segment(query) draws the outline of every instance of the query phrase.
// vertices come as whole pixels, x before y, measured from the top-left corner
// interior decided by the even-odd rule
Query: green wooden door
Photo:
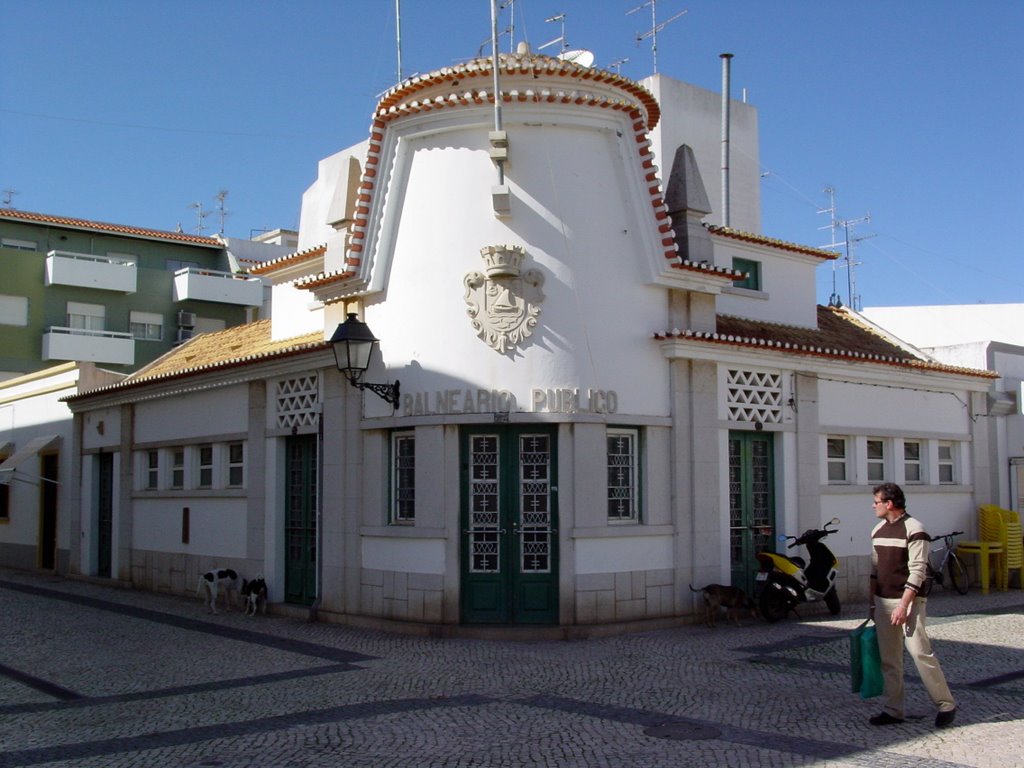
[[[773,438],[771,434],[755,432],[730,432],[729,441],[730,552],[732,585],[740,587],[752,595],[755,576],[759,566],[755,554],[765,550],[773,551],[775,527],[774,492]]]
[[[463,430],[462,467],[461,615],[463,623],[547,624],[558,623],[557,528],[555,430],[548,428],[496,428]]]
[[[317,454],[316,435],[286,437],[285,528],[284,537],[286,550],[285,563],[285,601],[310,606],[314,600],[316,591],[316,562]]]

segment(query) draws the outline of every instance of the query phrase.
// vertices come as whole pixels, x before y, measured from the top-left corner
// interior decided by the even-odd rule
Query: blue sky
[[[763,231],[770,236],[813,246],[829,243],[826,186],[835,187],[838,215],[851,221],[871,216],[855,226],[856,290],[864,306],[1024,302],[1024,252],[1018,231],[1024,218],[1024,101],[1021,97],[1024,4],[1015,0],[785,0],[657,0],[658,21],[687,11],[658,34],[658,72],[718,92],[721,84],[720,52],[732,52],[732,90],[759,108]],[[377,95],[396,82],[395,0],[217,0],[0,0],[5,42],[0,78],[0,190],[14,189],[13,205],[20,209],[163,229],[197,230],[196,202],[214,210],[218,191],[228,190],[225,234],[247,238],[255,229],[297,228],[301,194],[315,178],[317,161],[365,138]],[[561,34],[560,25],[544,19],[564,11],[568,45],[595,51],[597,67],[625,58],[621,73],[639,80],[652,72],[650,38],[637,45],[636,36],[651,27],[650,8],[626,15],[645,0],[515,0],[515,37],[537,47]],[[402,0],[403,74],[429,71],[477,55],[490,32],[490,0]],[[825,304],[832,291],[833,269],[820,267],[818,299]],[[834,272],[839,294],[848,302],[847,272]],[[205,221],[207,235],[221,228],[213,214]]]

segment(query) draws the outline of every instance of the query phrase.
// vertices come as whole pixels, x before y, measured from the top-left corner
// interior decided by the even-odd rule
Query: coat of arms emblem
[[[478,336],[501,354],[510,351],[532,334],[540,312],[540,304],[544,298],[542,288],[545,276],[538,270],[521,270],[526,255],[525,250],[518,246],[499,245],[482,247],[481,255],[485,263],[484,273],[474,271],[467,274],[464,279],[467,313]]]

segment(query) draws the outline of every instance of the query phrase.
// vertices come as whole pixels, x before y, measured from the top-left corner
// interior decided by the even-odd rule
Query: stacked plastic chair
[[[1009,588],[1010,572],[1017,570],[1018,584],[1019,588],[1024,589],[1024,538],[1019,513],[991,505],[982,506],[998,514],[1005,529],[1005,540],[1003,541],[1005,566],[1002,577],[1003,581],[1003,588]]]
[[[957,556],[978,555],[979,577],[983,595],[989,592],[990,570],[994,569],[996,574],[996,588],[1006,590],[1005,544],[1006,538],[1005,532],[1006,528],[999,513],[991,509],[991,505],[984,505],[978,508],[979,520],[979,540],[960,540],[957,545]]]

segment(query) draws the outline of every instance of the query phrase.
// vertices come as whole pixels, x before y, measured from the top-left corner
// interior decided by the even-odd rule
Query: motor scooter
[[[840,599],[835,589],[838,560],[822,540],[829,535],[837,532],[839,518],[833,518],[821,529],[809,529],[800,536],[780,536],[779,541],[791,541],[787,549],[802,545],[807,547],[810,558],[809,564],[801,557],[765,551],[756,554],[761,568],[755,579],[755,598],[762,616],[768,621],[773,623],[783,618],[800,603],[823,599],[831,615],[838,615],[841,609]]]

